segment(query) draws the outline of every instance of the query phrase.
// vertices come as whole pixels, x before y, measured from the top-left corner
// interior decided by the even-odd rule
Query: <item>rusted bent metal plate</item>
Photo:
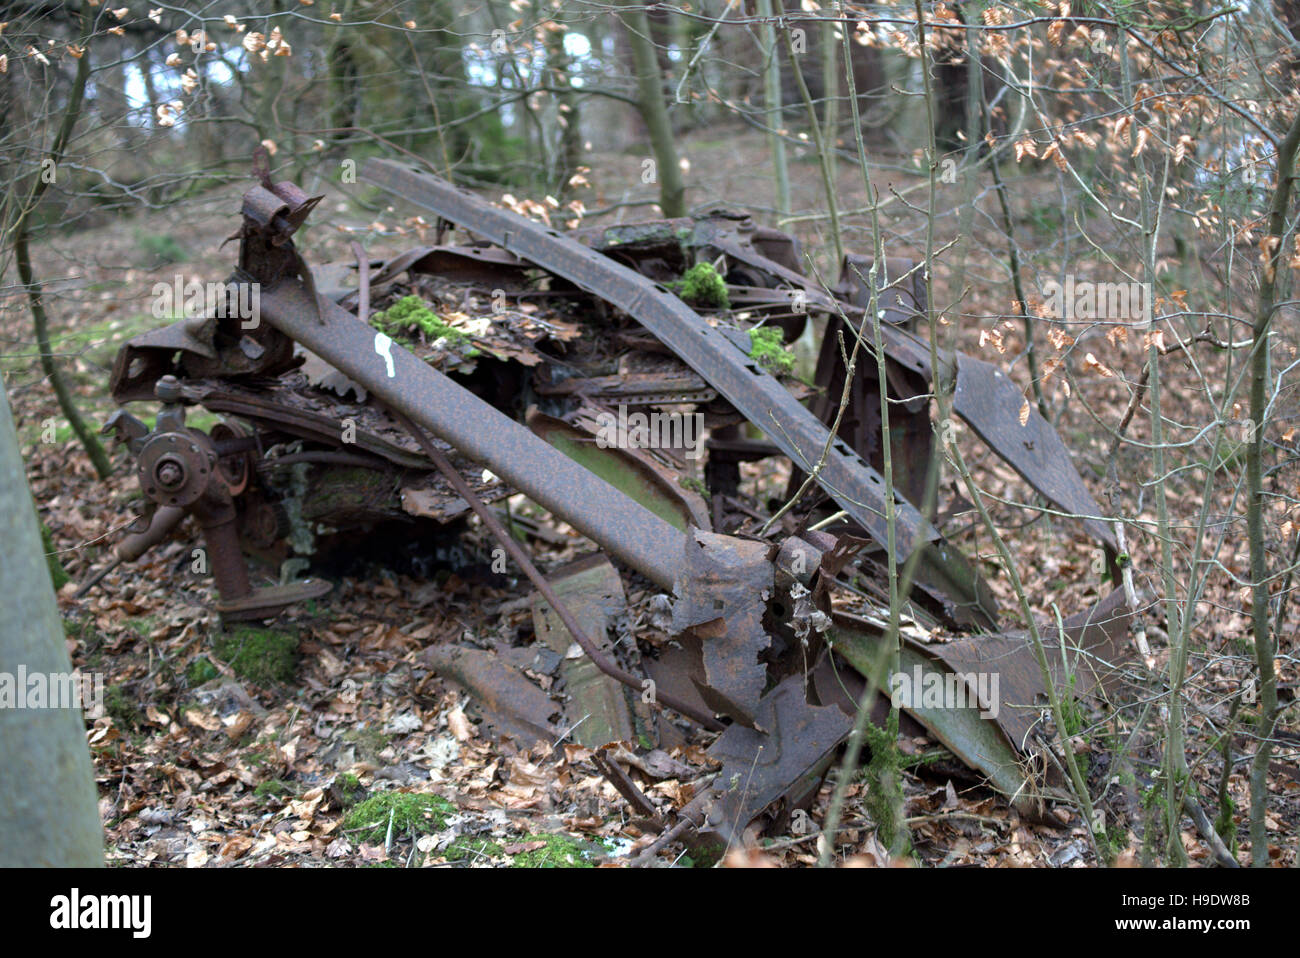
[[[755,717],[764,732],[738,724],[730,726],[707,751],[724,765],[714,783],[714,805],[707,815],[712,830],[727,842],[738,840],[746,827],[768,806],[791,793],[847,737],[852,728],[852,719],[836,706],[810,706],[804,695],[805,678],[794,674],[778,684],[760,700]]]
[[[526,278],[527,264],[503,250],[489,247],[459,246],[420,246],[407,251],[384,263],[378,272],[370,278],[370,291],[372,298],[377,296],[406,272],[446,275],[459,283],[488,283],[512,288],[523,284]],[[354,309],[356,305],[357,291],[353,289],[337,300],[346,308]]]
[[[1018,419],[1027,399],[1007,375],[990,363],[959,353],[957,357],[958,374],[953,399],[954,408],[988,446],[993,449],[1040,493],[1061,510],[1080,519],[1095,539],[1116,550],[1117,541],[1111,524],[1102,518],[1102,511],[1073,465],[1068,451],[1056,431],[1031,405],[1029,419],[1022,425]]]
[[[1043,719],[1048,699],[1042,673],[1026,631],[964,637],[941,643],[926,643],[906,633],[899,657],[900,672],[915,694],[900,697],[901,708],[969,767],[980,772],[1024,813],[1039,814],[1042,798],[1053,794],[1042,775],[1031,770],[1025,756],[1034,753],[1033,728]],[[1118,589],[1093,608],[1064,620],[1066,658],[1077,680],[1075,695],[1083,695],[1100,683],[1108,682],[1127,650],[1124,640],[1132,613]],[[836,613],[831,632],[831,646],[863,675],[878,663],[879,628],[868,621]],[[1040,626],[1052,681],[1060,688],[1065,681],[1059,637],[1054,627]],[[955,690],[958,683],[963,689],[961,701],[929,700],[929,689]]]
[[[467,690],[484,713],[485,719],[500,731],[515,736],[523,745],[530,746],[538,740],[552,744],[561,734],[554,721],[562,710],[550,697],[520,671],[490,652],[453,645],[438,644],[427,648],[419,658],[430,670]]]
[[[956,639],[949,642],[926,644],[908,639],[909,646],[941,663],[948,672],[962,677],[997,671],[999,675],[997,722],[1017,749],[1025,750],[1032,729],[1040,720],[1048,701],[1041,670],[1027,630]],[[1091,609],[1064,620],[1065,657],[1076,680],[1074,695],[1082,695],[1110,680],[1129,650],[1125,639],[1134,611],[1128,607],[1122,590],[1115,590]],[[1054,683],[1060,688],[1065,682],[1060,636],[1054,624],[1040,623],[1039,630]]]
[[[673,633],[688,632],[701,640],[705,682],[697,683],[699,692],[711,708],[745,725],[756,727],[755,711],[767,682],[767,667],[761,658],[771,644],[771,636],[763,626],[763,617],[774,588],[774,566],[767,558],[767,544],[695,530],[687,545],[672,618]]]

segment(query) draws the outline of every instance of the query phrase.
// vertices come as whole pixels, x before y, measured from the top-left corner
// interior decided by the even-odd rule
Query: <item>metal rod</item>
[[[609,662],[582,629],[522,548],[498,521],[490,509],[473,491],[465,480],[424,432],[396,408],[388,407],[389,413],[408,431],[455,490],[467,503],[542,595],[580,646],[601,672],[638,691],[644,690],[643,680]],[[657,704],[665,705],[713,731],[721,731],[726,727],[713,716],[699,711],[689,704],[665,692],[657,692],[654,698]]]
[[[73,597],[76,599],[81,599],[100,581],[108,574],[120,565],[123,561],[122,557],[116,556],[112,561],[90,576],[76,591]]]
[[[662,828],[662,816],[659,811],[649,799],[635,784],[614,758],[608,758],[599,751],[594,751],[591,756],[592,761],[614,788],[632,805]]]
[[[357,318],[367,323],[370,305],[369,259],[360,242],[355,241],[350,245],[357,258],[359,280]]]

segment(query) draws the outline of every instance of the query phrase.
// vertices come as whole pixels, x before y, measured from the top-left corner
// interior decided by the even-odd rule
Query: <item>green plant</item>
[[[679,485],[697,494],[706,499],[710,499],[710,493],[706,484],[701,480],[693,476],[681,476],[678,481]]]
[[[136,729],[139,724],[142,711],[138,704],[129,698],[121,685],[111,685],[105,690],[104,699],[104,710],[118,728],[129,731]]]
[[[343,820],[344,831],[353,834],[358,841],[377,843],[385,840],[391,821],[393,835],[426,834],[443,829],[446,825],[446,818],[456,810],[452,803],[438,796],[427,794],[389,791],[372,796],[354,807]]]
[[[329,789],[330,798],[340,808],[347,809],[356,805],[365,797],[366,789],[357,776],[350,773],[342,773],[336,777]]]
[[[185,674],[188,684],[191,688],[196,687],[217,678],[220,674],[207,657],[200,655],[190,662],[186,669]]]
[[[788,374],[794,369],[795,357],[783,347],[784,338],[782,330],[777,327],[755,327],[748,331],[751,342],[750,356],[775,375]]]
[[[521,839],[521,843],[544,842],[543,847],[516,855],[510,867],[518,868],[594,868],[592,856],[608,850],[608,847],[585,842],[565,835],[547,834],[531,834]]]
[[[279,779],[270,779],[257,785],[254,791],[254,795],[263,799],[282,798],[293,793],[293,786]]]
[[[466,861],[471,863],[485,859],[498,858],[503,855],[503,847],[498,844],[487,839],[461,835],[456,838],[447,848],[444,853],[444,857],[449,861]]]
[[[709,262],[700,262],[689,268],[683,275],[681,279],[668,284],[684,302],[699,306],[723,308],[728,308],[730,304],[726,283]]]
[[[237,675],[255,683],[286,682],[292,678],[296,665],[298,640],[296,636],[266,629],[241,626],[228,633],[220,634],[213,641],[213,653],[229,665]]]
[[[1234,856],[1238,853],[1237,832],[1237,825],[1235,817],[1236,807],[1231,797],[1225,794],[1221,796],[1219,813],[1214,822],[1214,827],[1226,846]]]
[[[57,548],[54,543],[51,531],[42,521],[40,526],[43,548],[53,587],[56,593],[68,582],[69,578],[58,557]]]
[[[863,729],[871,757],[864,771],[867,788],[864,803],[871,818],[877,824],[877,837],[893,858],[910,852],[910,838],[903,815],[904,799],[901,770],[904,756],[898,746],[898,709],[892,708],[883,729],[869,723]]]
[[[441,339],[451,348],[460,349],[466,347],[464,354],[468,357],[479,355],[479,351],[471,346],[471,338],[467,333],[446,323],[417,296],[407,295],[394,303],[386,310],[374,313],[370,319],[372,325],[392,336],[401,344],[410,344],[401,334],[417,332],[422,333],[427,343],[433,343]]]

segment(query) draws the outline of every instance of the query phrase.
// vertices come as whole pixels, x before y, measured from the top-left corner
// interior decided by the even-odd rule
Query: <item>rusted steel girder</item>
[[[816,481],[842,508],[880,543],[889,541],[885,514],[886,480],[841,438],[832,440],[828,428],[768,372],[678,298],[662,292],[651,280],[546,226],[490,204],[435,176],[419,173],[391,161],[371,159],[363,169],[363,178],[462,227],[614,304],[644,326],[766,434],[795,467],[811,474],[821,462]],[[957,549],[951,548],[913,505],[896,493],[896,544],[902,556],[923,548],[927,553],[918,571],[918,580],[947,595],[956,620],[989,628],[997,623],[997,604],[990,590]]]
[[[677,529],[414,355],[331,301],[311,293],[297,279],[285,279],[261,292],[261,319],[332,364],[384,402],[498,476],[665,589],[672,589],[687,539]]]

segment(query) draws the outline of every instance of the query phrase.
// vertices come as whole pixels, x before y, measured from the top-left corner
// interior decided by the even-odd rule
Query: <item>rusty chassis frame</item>
[[[639,273],[547,227],[490,204],[432,175],[416,172],[389,160],[370,160],[363,169],[362,178],[492,242],[521,259],[531,262],[616,306],[634,318],[727,399],[748,420],[759,427],[796,467],[816,474],[819,485],[879,543],[886,543],[885,479],[842,439],[832,438],[828,428],[760,364],[678,298]],[[959,551],[949,546],[913,505],[895,491],[897,524],[896,540],[899,551],[908,556],[917,548],[926,550],[918,571],[918,582],[949,598],[956,622],[988,628],[997,626],[997,604],[987,587]]]

